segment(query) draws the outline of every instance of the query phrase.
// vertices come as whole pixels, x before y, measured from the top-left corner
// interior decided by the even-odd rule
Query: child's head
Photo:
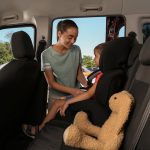
[[[106,44],[107,43],[100,43],[102,44],[98,44],[94,49],[94,56],[95,54],[94,60],[97,68],[98,67],[99,67],[100,64],[99,63],[102,50],[105,48]]]
[[[60,41],[58,42],[64,46],[64,47],[69,48],[74,44],[77,38],[78,34],[78,27],[76,23],[74,21],[70,20],[62,20],[64,21],[60,21],[57,26],[57,40]]]

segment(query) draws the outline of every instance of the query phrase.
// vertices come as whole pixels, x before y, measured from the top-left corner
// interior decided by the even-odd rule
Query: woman
[[[64,99],[70,98],[78,95],[82,93],[83,93],[83,91],[79,89],[80,85],[80,82],[83,86],[87,87],[87,82],[83,74],[81,67],[81,51],[79,47],[79,46],[73,44],[77,41],[76,40],[78,35],[78,27],[74,21],[70,20],[63,20],[58,23],[57,28],[57,43],[51,46],[47,49],[42,52],[41,57],[41,69],[44,73],[47,82],[49,86],[49,108],[56,105],[56,102],[58,98],[62,104],[64,103]],[[24,125],[23,128],[24,133],[29,136],[32,137],[37,133],[39,129],[38,126],[26,125]],[[56,111],[54,111],[56,110],[52,111],[54,115],[55,117]]]
[[[50,88],[49,93],[51,102],[54,99],[58,99],[63,96],[67,96],[70,95],[75,96],[81,94],[82,92],[79,88],[79,84],[80,82],[83,86],[87,86],[87,82],[82,72],[81,67],[81,52],[79,46],[73,44],[77,41],[76,40],[78,35],[78,28],[76,24],[76,23],[71,20],[63,20],[58,23],[57,28],[57,43],[49,47],[49,48],[42,52],[41,57],[41,70],[45,72],[44,73],[45,77]]]

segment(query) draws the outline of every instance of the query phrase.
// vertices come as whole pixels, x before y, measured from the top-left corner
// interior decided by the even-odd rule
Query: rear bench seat
[[[68,147],[63,144],[62,145],[61,144],[63,140],[62,138],[63,138],[62,136],[65,129],[65,128],[70,124],[65,121],[55,120],[51,121],[53,122],[47,124],[46,126],[37,137],[34,142],[32,142],[28,149],[29,150],[61,150],[78,150],[75,148]],[[130,55],[128,61],[128,67],[130,68],[128,74],[129,75],[128,82],[126,84],[126,88],[128,88],[132,80],[134,72],[133,70],[136,70],[138,66],[138,63],[136,63],[136,65],[133,64],[136,58],[137,56],[138,58],[138,53],[140,49],[141,46],[137,43],[133,46],[134,49]],[[134,66],[133,68],[130,66]],[[138,46],[138,51],[137,49]],[[59,146],[61,145],[61,147]],[[54,136],[51,136],[52,135]]]
[[[150,148],[149,136],[150,130],[150,119],[149,115],[150,109],[148,108],[150,102],[150,37],[149,37],[142,47],[139,57],[139,65],[134,77],[129,87],[125,88],[131,93],[132,93],[135,99],[135,103],[134,108],[130,116],[130,118],[126,128],[125,136],[123,144],[121,148],[121,149],[128,150],[135,150],[133,149],[141,150],[145,150]],[[143,118],[144,113],[147,108],[149,109],[146,115],[145,114],[146,118]],[[145,127],[144,125],[145,122]],[[142,126],[143,124],[143,128]]]

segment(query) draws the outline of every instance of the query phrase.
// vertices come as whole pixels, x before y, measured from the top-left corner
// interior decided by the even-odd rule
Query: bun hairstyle
[[[57,26],[57,32],[60,31],[63,33],[64,32],[69,28],[73,27],[74,28],[78,29],[78,27],[76,23],[74,21],[70,20],[62,20],[64,21],[60,21]]]

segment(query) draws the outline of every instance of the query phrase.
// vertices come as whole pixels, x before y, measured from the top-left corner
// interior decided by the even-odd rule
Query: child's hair
[[[78,29],[78,27],[76,23],[74,21],[70,20],[62,20],[64,21],[60,21],[57,26],[57,33],[59,30],[62,34],[63,33],[69,28],[73,27],[77,29]]]
[[[102,51],[105,47],[106,45],[106,43],[100,43],[102,44],[98,44],[94,49],[94,52],[98,52],[100,55]]]

